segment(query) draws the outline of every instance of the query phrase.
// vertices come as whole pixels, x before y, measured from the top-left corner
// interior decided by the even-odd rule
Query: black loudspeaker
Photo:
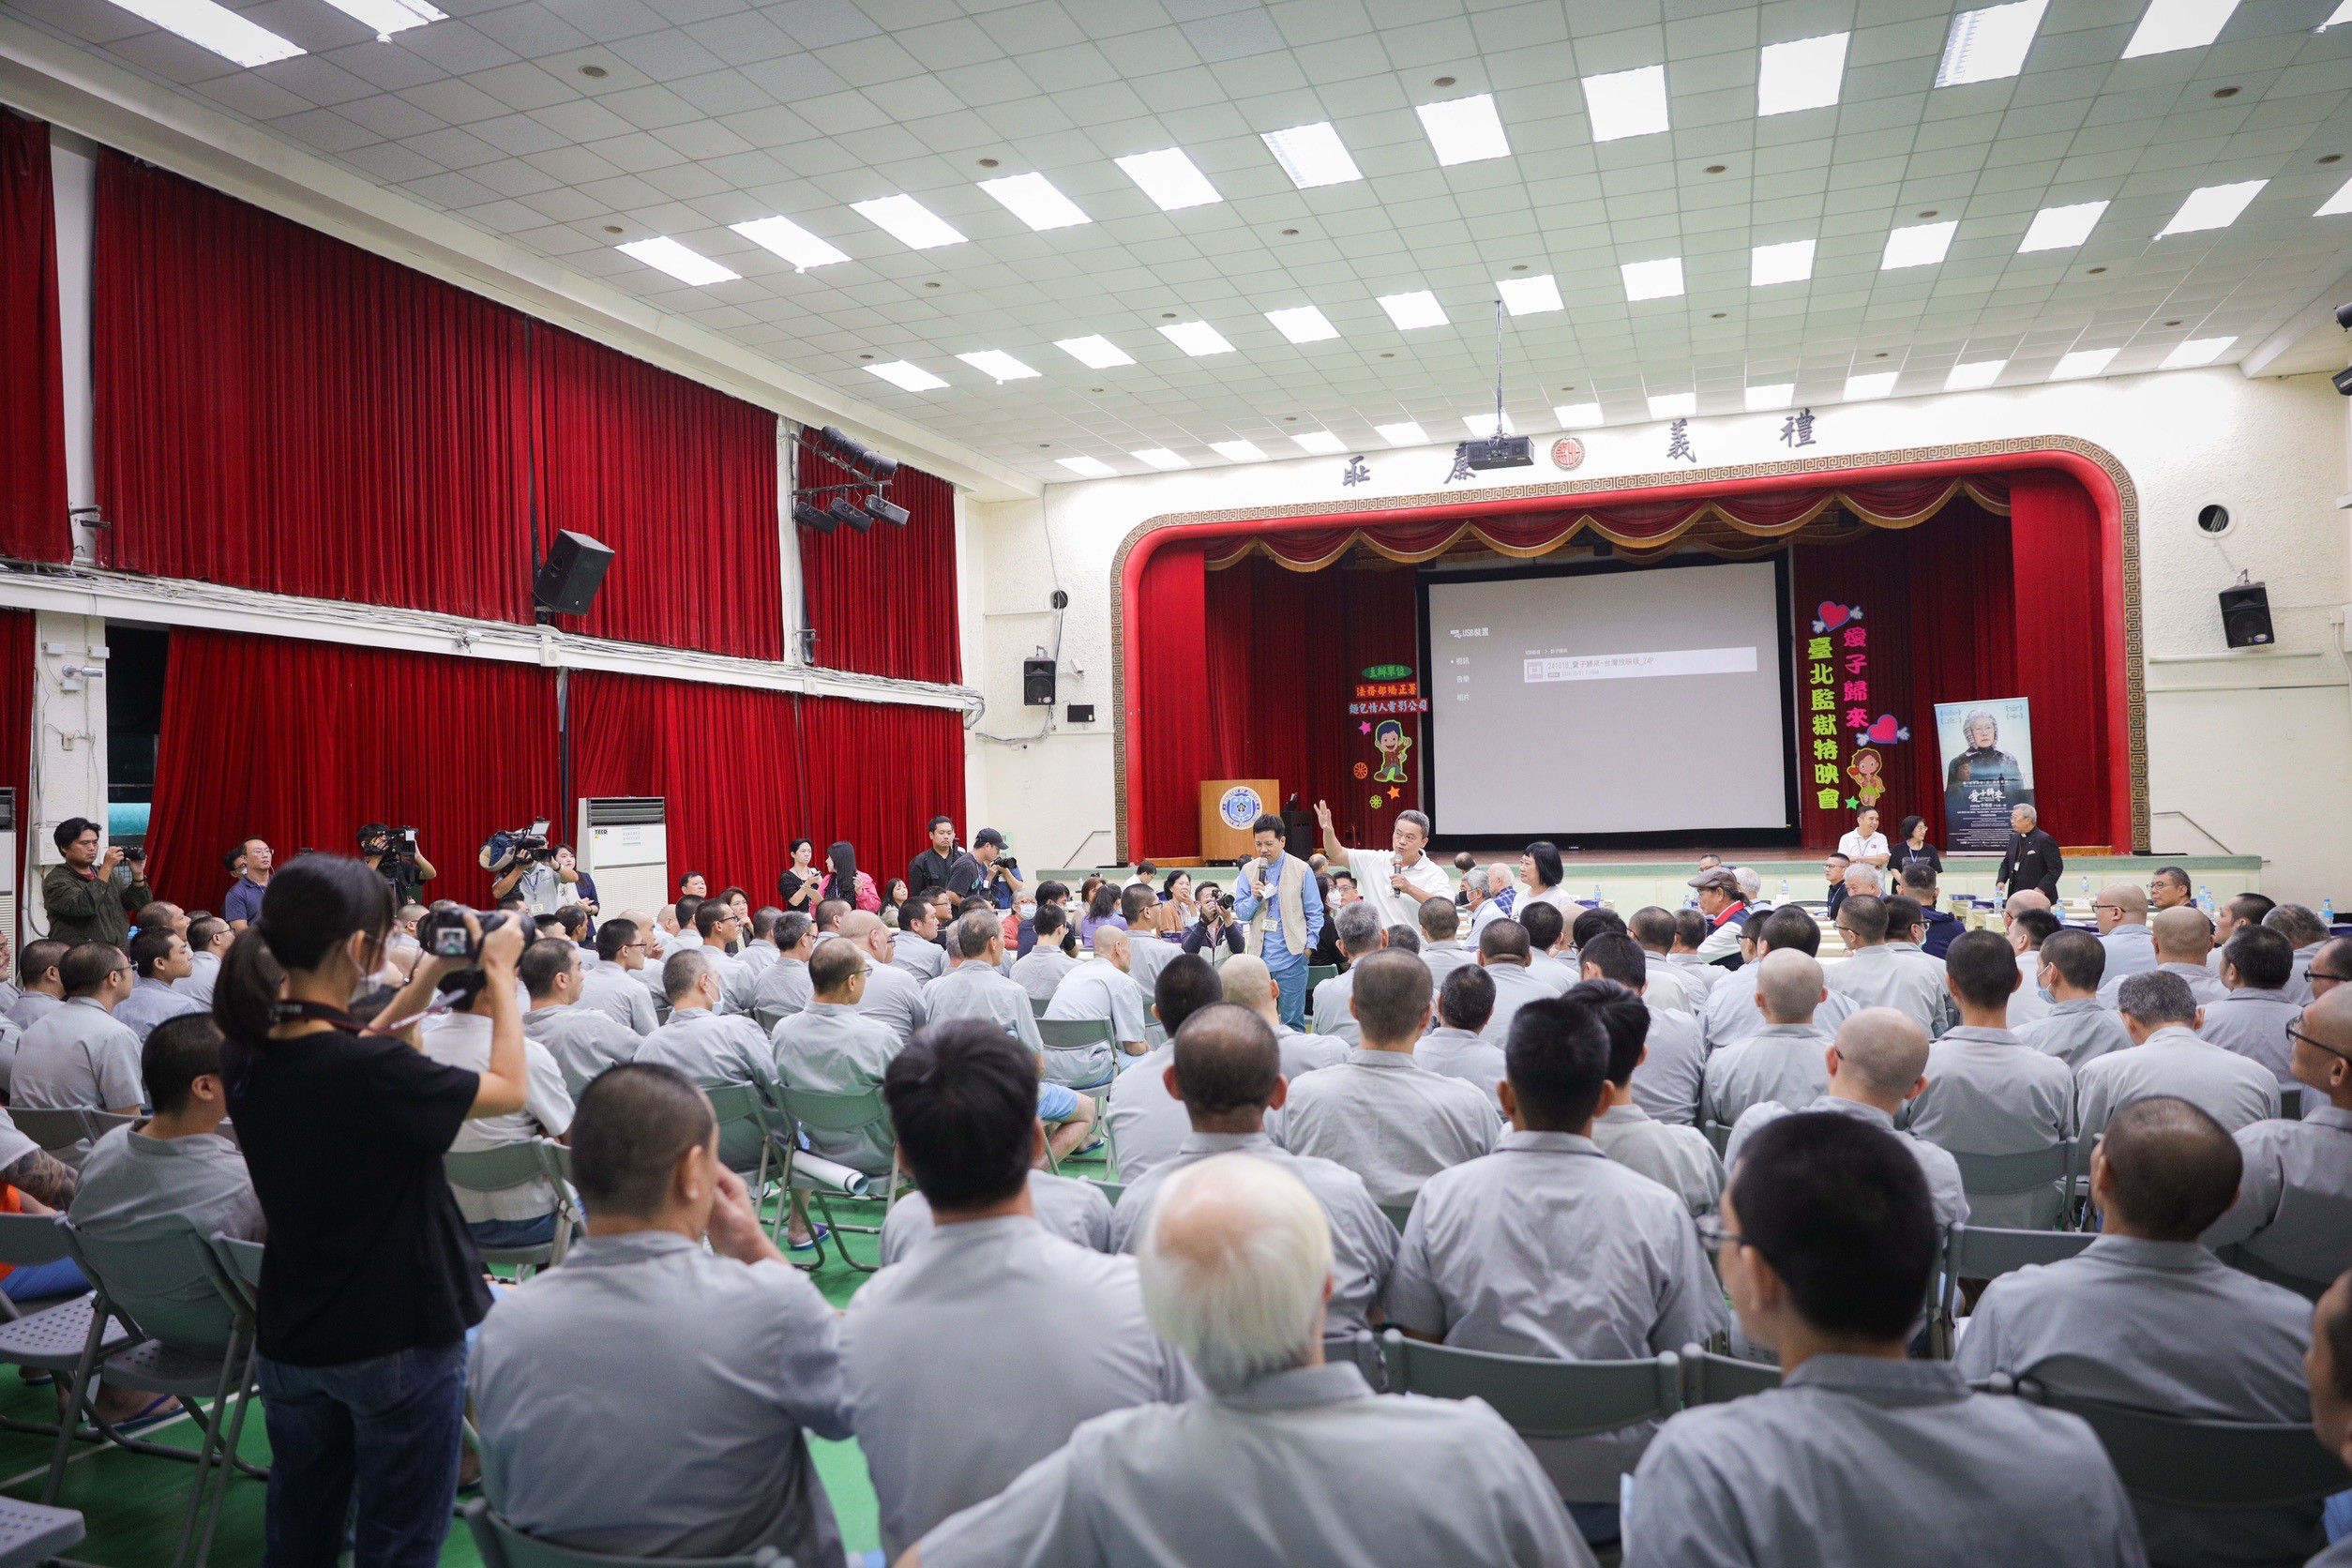
[[[1032,658],[1023,660],[1024,705],[1050,707],[1054,702],[1056,691],[1056,673],[1054,661],[1048,658]]]
[[[534,581],[534,602],[556,614],[584,615],[592,605],[615,552],[582,533],[559,531]]]
[[[2232,649],[2271,645],[2275,641],[2266,585],[2256,582],[2230,587],[2220,592],[2219,603],[2227,645]]]

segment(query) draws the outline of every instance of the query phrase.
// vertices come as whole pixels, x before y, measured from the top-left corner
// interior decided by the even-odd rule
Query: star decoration
[[[1392,786],[1387,791],[1388,797],[1392,800],[1401,798],[1401,787]]]
[[[1372,732],[1373,727],[1369,721],[1360,722],[1359,729],[1360,733],[1368,734]]]
[[[1858,798],[1849,795],[1846,800],[1845,805],[1847,810],[1857,809],[1860,805]]]

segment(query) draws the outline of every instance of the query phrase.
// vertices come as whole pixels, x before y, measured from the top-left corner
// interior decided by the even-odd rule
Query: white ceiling
[[[2338,0],[2244,0],[2211,46],[2122,60],[2144,0],[2052,0],[2019,77],[1933,88],[1954,0],[1548,0],[1513,5],[1439,0],[436,0],[450,18],[380,40],[324,0],[227,1],[309,53],[242,69],[103,0],[0,0],[8,10],[397,189],[1043,479],[1068,479],[1057,460],[1088,455],[1132,473],[1148,447],[1214,465],[1209,443],[1245,440],[1283,457],[1294,433],[1329,429],[1351,450],[1381,445],[1373,427],[1410,419],[1443,442],[1492,399],[1495,279],[1555,273],[1569,309],[1506,324],[1507,408],[1520,432],[1553,429],[1553,404],[1600,400],[1610,423],[1648,420],[1648,396],[1696,391],[1700,414],[1738,412],[1748,385],[1794,382],[1799,402],[1834,403],[1850,374],[1900,370],[1899,393],[1939,391],[1954,363],[2007,359],[1999,385],[2044,380],[2064,353],[2115,348],[2107,374],[2150,370],[2183,339],[2234,336],[2234,363],[2352,268],[2352,216],[2312,216],[2351,175],[2352,113],[2352,25],[2319,32]],[[1758,119],[1755,90],[1761,45],[1852,30],[1839,105]],[[1595,144],[1578,79],[1664,63],[1672,129]],[[1413,106],[1491,91],[1514,156],[1440,168]],[[1294,189],[1259,133],[1329,119],[1365,178]],[[1111,160],[1182,146],[1226,200],[1163,213]],[[1040,171],[1094,221],[1033,234],[975,182]],[[909,192],[971,239],[916,252],[863,219],[850,204]],[[2259,178],[2269,183],[2228,229],[2155,239],[2193,188]],[[727,227],[782,214],[852,258],[801,274]],[[668,234],[744,276],[705,289],[679,284],[613,247]],[[2037,208],[2101,200],[2112,204],[2079,249],[2017,253]],[[1942,264],[1882,273],[1887,233],[1933,214],[1960,227]],[[1750,288],[1751,246],[1817,239],[1811,280]],[[1621,264],[1680,256],[1688,294],[1629,304]],[[1450,324],[1401,333],[1377,297],[1428,288]],[[1262,313],[1313,304],[1341,336],[1293,346]],[[1156,328],[1203,319],[1239,352],[1189,359]],[[1101,333],[1138,363],[1090,371],[1052,343]],[[906,394],[864,370],[903,357],[947,380],[946,390]],[[1005,351],[1043,373],[999,386],[956,355]]]

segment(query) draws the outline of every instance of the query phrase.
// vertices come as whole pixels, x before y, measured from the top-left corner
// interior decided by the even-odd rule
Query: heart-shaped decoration
[[[1899,727],[1895,716],[1891,714],[1881,714],[1867,731],[1867,739],[1876,744],[1893,744],[1899,739]]]
[[[1820,602],[1817,608],[1817,616],[1825,630],[1833,630],[1847,623],[1852,617],[1851,607],[1826,600]]]

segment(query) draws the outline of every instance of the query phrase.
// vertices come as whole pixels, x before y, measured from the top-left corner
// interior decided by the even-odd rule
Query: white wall
[[[2352,545],[2337,498],[2352,488],[2352,436],[2344,401],[2322,376],[2248,381],[2231,368],[1833,406],[1817,411],[1815,446],[1794,453],[1779,441],[1783,414],[1694,419],[1689,431],[1701,469],[2021,437],[2073,436],[2105,447],[2124,464],[2138,492],[2153,845],[2162,852],[2265,855],[2264,887],[2284,897],[2352,895],[2352,822],[2341,809],[2341,781],[2352,766],[2352,672],[2344,661],[2344,610],[2352,594]],[[1033,611],[1057,583],[1072,596],[1063,649],[1062,701],[1095,701],[1099,723],[1018,746],[983,743],[992,818],[1037,865],[1108,860],[1113,821],[1110,602],[1113,552],[1134,525],[1160,514],[1284,505],[1344,506],[1380,497],[1438,492],[1450,462],[1450,446],[1364,453],[1371,480],[1343,488],[1344,457],[1316,458],[1050,486],[1044,499],[970,507],[974,552],[985,565],[985,659],[966,675],[988,696],[988,731],[1029,732],[1037,711],[1020,708],[1019,659],[1041,637]],[[1539,436],[1537,468],[1481,475],[1453,489],[1466,492],[1552,480],[1632,477],[1666,470],[1666,427],[1655,424],[1582,431],[1588,459],[1570,475],[1547,462],[1551,436]],[[2279,640],[2277,653],[2228,654],[2215,597],[2243,568],[2269,586]],[[2237,526],[2218,543],[2196,531],[2196,512],[2211,501],[2229,506]]]

